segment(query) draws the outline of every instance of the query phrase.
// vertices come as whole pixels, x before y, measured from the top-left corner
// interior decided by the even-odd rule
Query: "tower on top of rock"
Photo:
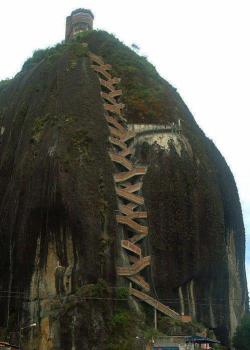
[[[71,39],[77,34],[84,31],[91,30],[93,29],[93,24],[94,16],[91,10],[80,8],[73,11],[70,16],[67,17],[66,22],[66,30],[65,41],[67,41]]]

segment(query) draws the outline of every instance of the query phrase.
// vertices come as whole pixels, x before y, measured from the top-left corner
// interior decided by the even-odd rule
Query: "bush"
[[[2,90],[6,88],[12,80],[13,79],[6,79],[1,81],[0,82],[0,90]]]
[[[116,290],[116,298],[119,299],[128,299],[129,297],[129,292],[128,288],[122,287],[118,288]]]
[[[247,314],[242,320],[240,324],[237,328],[235,334],[233,338],[233,344],[236,350],[249,350],[250,348],[250,314]]]
[[[107,350],[126,350],[128,349],[133,350],[138,349],[138,341],[136,337],[140,334],[143,324],[139,318],[137,313],[131,310],[122,308],[117,308],[110,322],[109,329],[110,327],[110,336],[107,343]]]
[[[114,314],[111,322],[111,326],[114,333],[118,332],[121,333],[121,332],[124,333],[125,336],[127,332],[128,332],[131,325],[130,320],[131,322],[131,316],[129,311],[119,310]]]

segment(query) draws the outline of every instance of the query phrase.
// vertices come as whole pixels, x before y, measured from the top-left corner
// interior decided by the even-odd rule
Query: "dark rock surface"
[[[3,130],[0,141],[0,290],[24,293],[26,299],[9,297],[0,300],[2,314],[0,327],[12,329],[18,317],[25,323],[37,319],[41,324],[41,334],[54,327],[46,325],[46,320],[51,323],[51,305],[60,301],[61,311],[53,318],[61,321],[61,327],[55,324],[53,334],[46,343],[39,343],[39,349],[72,349],[72,317],[75,317],[77,339],[82,336],[83,341],[76,340],[76,349],[83,348],[83,342],[90,349],[105,349],[105,342],[110,330],[108,324],[113,306],[109,301],[105,307],[81,305],[81,299],[73,300],[74,312],[69,308],[63,313],[64,306],[69,300],[59,298],[58,294],[73,293],[86,285],[97,284],[104,279],[110,287],[115,285],[116,231],[114,216],[116,200],[112,174],[112,164],[108,155],[108,129],[103,117],[103,110],[98,79],[91,69],[84,47],[76,42],[38,53],[24,65],[23,70],[11,81],[0,85],[0,126]],[[245,236],[239,197],[233,176],[224,159],[213,143],[201,131],[184,103],[174,89],[158,75],[153,66],[106,33],[92,31],[80,39],[88,42],[90,50],[104,58],[105,62],[112,64],[114,75],[122,78],[123,100],[126,105],[126,117],[130,124],[167,124],[181,120],[182,134],[177,136],[181,145],[179,150],[176,142],[170,140],[167,148],[155,146],[146,139],[144,143],[136,144],[137,162],[149,165],[143,189],[149,214],[150,234],[148,249],[153,259],[152,271],[149,276],[158,296],[179,312],[184,311],[214,330],[217,335],[227,341],[247,307],[247,290],[244,261],[245,255]],[[60,290],[60,279],[56,291],[54,277],[57,268],[62,268],[67,290]],[[95,345],[96,336],[104,340],[102,345]],[[86,312],[86,319],[81,315]]]

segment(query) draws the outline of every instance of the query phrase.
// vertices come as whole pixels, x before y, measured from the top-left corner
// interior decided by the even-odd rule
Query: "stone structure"
[[[77,34],[84,31],[93,29],[93,24],[94,16],[92,12],[90,10],[86,9],[77,9],[72,12],[70,16],[67,17],[66,22],[66,30],[65,41],[67,41],[71,39]]]

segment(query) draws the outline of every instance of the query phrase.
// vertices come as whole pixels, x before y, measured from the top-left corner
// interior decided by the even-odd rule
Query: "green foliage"
[[[172,319],[168,317],[162,316],[161,315],[158,324],[159,330],[164,333],[164,334],[169,336],[178,334],[179,335],[191,335],[199,333],[203,331],[204,330],[204,326],[196,322],[192,322],[184,323],[177,320]]]
[[[130,312],[126,310],[118,310],[114,315],[111,321],[111,325],[113,332],[120,331],[122,331],[124,334],[125,335],[129,329],[130,326],[131,316]]]
[[[49,58],[51,59],[59,57],[60,53],[64,46],[65,45],[59,44],[54,47],[45,49],[39,49],[34,52],[32,57],[28,58],[23,65],[22,70],[22,71],[26,71],[30,69],[45,59]]]
[[[90,153],[90,147],[93,142],[93,139],[86,130],[81,128],[75,132],[74,138],[73,136],[72,141],[73,148],[79,155],[82,163],[83,158],[85,161],[89,161],[91,160]]]
[[[59,128],[66,128],[71,124],[72,124],[75,120],[73,116],[66,115],[60,114],[62,115],[53,115],[49,113],[48,112],[45,116],[37,117],[34,121],[33,127],[32,130],[32,141],[36,143],[40,141],[42,134],[46,127],[51,127],[49,128],[56,126]]]
[[[117,309],[114,314],[110,322],[110,338],[108,339],[107,350],[123,350],[132,349],[130,350],[136,349],[136,337],[138,333],[138,315],[132,312],[128,307],[127,309]]]
[[[93,30],[88,30],[90,31],[85,31],[77,33],[74,37],[73,40],[74,41],[81,43],[83,43],[85,40]]]
[[[35,51],[34,50],[33,56],[27,59],[23,65],[22,70],[22,71],[26,71],[32,68],[44,60],[46,60],[51,63],[58,59],[61,55],[67,51],[77,58],[85,56],[87,52],[87,48],[75,41],[69,41],[71,42],[57,44],[53,47],[51,47],[44,49],[39,49]]]
[[[77,57],[81,57],[86,56],[87,52],[88,52],[88,48],[87,47],[82,45],[75,41],[70,42],[72,43],[67,44],[71,52]]]
[[[105,280],[99,279],[97,283],[93,284],[88,284],[83,286],[77,290],[77,296],[84,297],[89,297],[98,298],[111,297],[111,292]]]
[[[129,107],[128,114],[140,121],[146,120],[151,121],[168,117],[171,119],[170,110],[174,115],[174,102],[171,95],[167,92],[167,88],[171,89],[170,85],[165,82],[159,75],[153,65],[148,62],[146,57],[139,55],[121,42],[114,36],[104,31],[98,31],[92,30],[79,33],[73,40],[68,42],[59,44],[54,47],[35,51],[32,57],[25,62],[22,70],[27,71],[45,59],[49,63],[53,62],[65,52],[71,53],[76,58],[80,58],[85,56],[88,50],[82,43],[87,43],[90,50],[101,56],[108,62],[112,64],[114,75],[122,77],[123,96],[123,100]],[[75,60],[70,60],[68,70],[74,69],[76,64]]]
[[[228,350],[228,348],[222,345],[218,344],[214,344],[213,347],[214,350]]]
[[[249,350],[250,348],[250,314],[247,314],[242,320],[239,326],[237,327],[236,332],[233,338],[233,344],[236,350]]]
[[[143,331],[143,338],[144,338],[146,342],[148,342],[153,339],[157,339],[155,338],[166,335],[159,330],[157,330],[154,328],[146,327]]]
[[[78,34],[75,40],[79,42],[87,42],[90,50],[95,53],[103,57],[105,61],[112,64],[113,74],[122,78],[123,95],[123,99],[126,104],[129,105],[129,114],[138,120],[143,120],[149,117],[152,121],[167,115],[169,107],[166,91],[166,83],[159,75],[153,65],[148,62],[146,57],[140,56],[113,36],[104,31],[86,31]]]
[[[111,294],[110,290],[106,281],[100,278],[96,284],[94,284],[92,291],[92,296],[98,298],[98,297],[101,298],[110,296]]]
[[[119,299],[128,299],[129,295],[129,291],[128,288],[122,287],[118,288],[116,290],[116,298]]]
[[[0,82],[0,91],[4,89],[9,85],[12,80],[13,79],[6,79],[1,81]]]
[[[75,294],[71,295],[64,299],[62,304],[55,303],[55,304],[52,310],[54,315],[56,315],[60,313],[63,314],[70,312],[79,306],[86,310],[89,309],[92,298],[94,298],[94,303],[96,307],[102,310],[106,309],[106,300],[104,306],[102,298],[111,298],[111,291],[106,281],[100,279],[94,284],[88,284],[84,285],[76,290]]]

